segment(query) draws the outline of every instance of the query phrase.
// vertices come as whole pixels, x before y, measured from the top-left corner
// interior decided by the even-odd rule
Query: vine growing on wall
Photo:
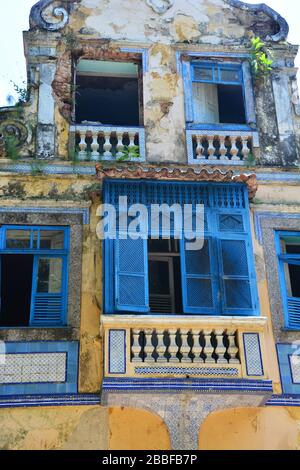
[[[271,51],[267,48],[265,43],[258,37],[253,37],[251,40],[251,47],[250,51],[251,57],[250,62],[254,79],[256,83],[257,82],[264,80],[271,74],[273,67],[273,60],[271,57]]]

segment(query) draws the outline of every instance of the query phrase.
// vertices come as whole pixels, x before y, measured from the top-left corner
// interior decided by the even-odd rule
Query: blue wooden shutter
[[[212,238],[205,239],[203,248],[200,250],[188,250],[186,245],[190,242],[181,239],[181,262],[182,284],[182,293],[184,313],[205,314],[217,314],[218,310],[218,298],[217,277],[215,261],[216,258],[213,254],[213,247]]]
[[[254,282],[252,282],[252,272],[250,275],[248,254],[250,250],[249,242],[245,239],[224,239],[218,239],[218,246],[220,266],[223,314],[240,315],[249,315],[254,314],[255,307],[253,303],[253,288]]]
[[[66,321],[67,285],[67,262],[66,258],[62,258],[55,256],[53,258],[61,259],[61,287],[56,293],[46,292],[39,292],[38,285],[38,269],[39,263],[43,258],[50,259],[50,256],[47,255],[43,256],[34,256],[32,289],[31,308],[30,319],[30,326],[35,327],[40,327],[63,326]]]
[[[139,239],[135,240],[130,238],[124,239],[117,238],[115,241],[115,307],[117,311],[126,311],[146,313],[150,311],[149,304],[148,269],[147,239]]]
[[[290,256],[282,255],[280,261],[280,281],[283,288],[284,293],[283,298],[285,302],[286,318],[287,327],[293,329],[300,330],[300,298],[291,296],[289,294],[286,283],[287,282],[285,274],[285,265],[291,265],[300,266],[300,260],[293,260],[291,254]]]

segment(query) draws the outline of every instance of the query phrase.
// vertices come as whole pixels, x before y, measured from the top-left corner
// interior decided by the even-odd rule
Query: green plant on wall
[[[253,75],[256,82],[263,80],[269,76],[273,68],[273,61],[271,57],[271,52],[267,48],[265,43],[258,37],[251,38],[251,49],[250,51],[251,57],[250,61]]]
[[[19,153],[19,151],[17,147],[17,141],[16,137],[12,135],[9,135],[5,137],[5,149],[6,157],[14,161],[18,160],[20,156]]]
[[[30,85],[28,88],[25,81],[22,82],[22,86],[20,86],[14,82],[12,80],[11,82],[17,95],[17,101],[15,106],[19,107],[20,106],[24,105],[25,103],[29,101],[30,93]]]
[[[123,150],[122,151],[123,155],[118,157],[117,156],[117,161],[120,162],[127,161],[131,159],[138,158],[140,157],[139,150],[139,146],[133,145],[135,146],[124,146]]]

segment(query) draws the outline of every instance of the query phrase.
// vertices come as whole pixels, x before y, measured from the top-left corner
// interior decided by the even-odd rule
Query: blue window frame
[[[137,181],[133,182],[119,181],[106,181],[104,185],[104,202],[115,204],[116,210],[119,196],[128,195],[128,205],[141,202],[149,207],[150,203],[157,204],[193,203],[204,204],[205,218],[205,240],[204,247],[197,251],[186,250],[186,240],[180,240],[180,266],[183,314],[252,316],[259,315],[259,310],[249,216],[248,194],[245,185],[168,182]],[[118,237],[115,241],[107,238],[104,242],[104,307],[106,313],[129,312],[145,314],[150,313],[149,298],[148,257],[148,237],[135,240]]]
[[[278,262],[279,274],[284,313],[284,321],[286,329],[300,330],[300,232],[276,231],[275,234],[275,243]]]
[[[28,277],[30,272],[32,278],[30,284],[31,292],[29,292],[30,308],[27,324],[22,326],[40,327],[63,326],[67,324],[68,259],[69,253],[69,227],[53,226],[33,226],[3,225],[0,229],[0,259],[5,256],[6,260],[10,259],[9,255],[14,255],[13,257],[25,255],[32,260],[32,266],[25,272]],[[6,317],[5,326],[9,326],[9,312],[5,312]],[[1,292],[1,300],[3,295],[6,300],[5,292]],[[2,273],[1,267],[1,276],[6,275]]]
[[[185,91],[186,122],[189,129],[199,129],[212,130],[216,129],[225,130],[253,130],[256,126],[256,121],[253,88],[250,67],[248,61],[224,63],[215,61],[183,61],[183,76]],[[231,106],[234,101],[235,106]]]

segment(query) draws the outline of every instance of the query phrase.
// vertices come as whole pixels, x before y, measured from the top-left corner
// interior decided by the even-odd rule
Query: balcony
[[[179,317],[113,316],[104,316],[102,320],[105,337],[105,378],[121,377],[125,378],[160,377],[194,377],[254,379],[266,379],[265,354],[265,330],[267,319],[263,317],[248,318],[236,317],[197,317],[183,316]]]
[[[255,149],[259,147],[259,141],[257,132],[251,131],[217,131],[195,130],[187,130],[187,142],[188,160],[190,164],[195,164],[230,165],[244,165],[248,163]]]
[[[145,161],[145,135],[144,128],[140,127],[118,127],[91,125],[72,125],[70,130],[71,132],[71,152],[75,150],[78,161],[128,161],[141,162]]]

